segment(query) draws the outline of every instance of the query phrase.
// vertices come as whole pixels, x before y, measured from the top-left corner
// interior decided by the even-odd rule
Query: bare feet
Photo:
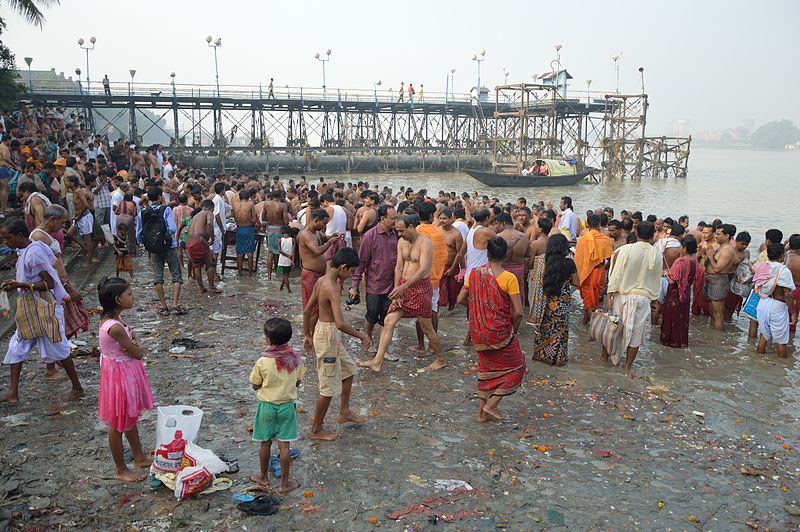
[[[208,291],[215,294],[219,294],[223,292],[222,291],[215,287],[209,287]]]
[[[309,432],[308,437],[310,440],[321,441],[334,441],[339,438],[339,434],[335,432],[326,430],[321,428],[318,432]]]
[[[288,493],[298,488],[299,486],[299,482],[293,479],[289,479],[285,485],[282,484],[277,490],[280,493]]]
[[[69,401],[77,400],[84,396],[85,392],[83,388],[78,388],[80,389],[72,389],[68,395],[66,396],[66,400]]]
[[[357,361],[357,365],[362,368],[366,368],[371,370],[376,373],[381,373],[382,364],[377,362],[373,359],[368,361]]]
[[[147,474],[142,473],[138,473],[130,470],[126,468],[127,469],[121,470],[117,470],[115,473],[114,478],[122,481],[131,483],[143,481]]]
[[[502,421],[506,419],[500,412],[497,408],[490,408],[484,407],[483,410],[487,417],[487,420],[492,421]]]
[[[200,292],[201,294],[205,294],[209,291],[208,290],[204,288],[200,288]]]
[[[476,421],[480,423],[484,423],[488,421],[486,414],[485,414],[482,409],[481,411],[476,417]]]
[[[418,346],[410,347],[409,350],[410,352],[419,353],[426,353],[426,349],[417,345]]]
[[[443,368],[446,366],[446,362],[438,359],[432,363],[425,368],[427,370],[438,370]]]
[[[58,372],[57,370],[50,373],[45,372],[44,376],[44,380],[53,382],[62,381],[68,380],[69,378],[66,374]]]
[[[249,477],[251,481],[261,486],[268,487],[269,487],[269,482],[268,475],[263,477],[259,474],[254,474]]]
[[[139,458],[135,458],[134,461],[135,466],[141,468],[149,468],[152,464],[152,460],[149,458],[143,455],[143,456]]]
[[[0,397],[0,402],[5,402],[11,404],[17,404],[18,402],[18,396],[14,394],[13,395],[11,391]]]
[[[355,414],[351,412],[345,413],[340,413],[336,420],[339,424],[350,423],[362,424],[365,420],[364,418]]]

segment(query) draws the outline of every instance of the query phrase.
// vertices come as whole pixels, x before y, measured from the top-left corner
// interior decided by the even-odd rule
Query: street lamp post
[[[79,86],[79,91],[82,96],[83,93],[81,80],[80,78],[81,74],[81,70],[80,68],[76,68],[75,71],[76,77],[77,75],[77,79]]]
[[[480,66],[481,62],[485,60],[485,56],[486,52],[485,49],[481,49],[480,54],[473,54],[472,60],[477,62],[477,77],[476,98],[476,102],[479,100],[481,87],[480,78]]]
[[[221,38],[218,37],[215,41],[210,35],[206,37],[207,46],[214,49],[215,72],[217,97],[218,99],[220,97],[219,76],[217,50],[221,45]]]
[[[176,76],[175,72],[171,72],[170,76],[171,78],[171,83],[173,98],[177,97],[176,96],[175,76]]]
[[[87,93],[91,92],[90,82],[89,61],[89,52],[95,49],[96,38],[92,35],[89,40],[89,45],[84,46],[85,42],[83,38],[79,38],[77,42],[82,50],[83,48],[86,52],[86,73],[87,89]]]
[[[32,94],[33,92],[33,87],[31,73],[31,64],[34,58],[30,57],[25,57],[24,60],[26,63],[28,67],[29,77],[29,87]]]
[[[588,110],[590,103],[590,86],[592,82],[591,78],[586,80],[587,88],[587,102],[586,106],[587,110]]]
[[[641,78],[641,87],[642,93],[640,94],[644,95],[645,93],[644,71],[644,67],[639,67],[638,71],[639,71]]]
[[[136,73],[136,69],[130,69],[129,72],[131,79],[131,81],[129,87],[129,96],[133,94],[134,93],[133,89],[134,77]]]
[[[504,81],[504,85],[507,85],[507,80],[510,73],[505,67],[503,67]]]
[[[329,61],[331,53],[331,49],[326,49],[325,54],[326,58],[321,57],[320,53],[315,53],[314,58],[322,63],[323,81],[322,87],[324,97],[326,94],[326,72],[325,63]]]
[[[616,86],[615,93],[619,95],[619,62],[622,53],[620,51],[620,53],[611,57],[611,58],[614,62],[615,73],[616,79]]]
[[[377,80],[377,81],[373,83],[374,91],[374,96],[376,104],[377,104],[377,87],[381,85],[382,83],[382,81],[381,80]]]
[[[558,93],[559,86],[558,79],[561,70],[560,55],[561,44],[556,44],[554,47],[557,54],[555,59],[551,63],[552,79],[552,83],[556,89],[556,93]]]

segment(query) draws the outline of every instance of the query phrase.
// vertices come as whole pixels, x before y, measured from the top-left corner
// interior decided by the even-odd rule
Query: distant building
[[[552,71],[539,76],[539,79],[543,85],[556,86],[557,88],[557,92],[565,99],[567,95],[568,80],[573,79],[566,69],[560,71],[557,73]]]
[[[785,145],[785,150],[792,151],[800,151],[800,141],[794,143],[788,144]]]

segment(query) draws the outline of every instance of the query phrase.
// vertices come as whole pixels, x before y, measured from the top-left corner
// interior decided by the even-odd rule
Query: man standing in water
[[[572,208],[572,199],[568,196],[561,197],[560,207],[562,211],[559,223],[558,228],[568,239],[572,241],[576,239],[579,233],[579,229],[577,217]]]
[[[456,279],[461,269],[461,264],[455,260],[463,243],[463,239],[460,231],[453,226],[455,221],[453,209],[446,208],[441,211],[439,218],[440,226],[445,236],[445,241],[448,255],[445,267],[445,272],[440,284],[440,305],[452,311],[455,306],[462,284]]]
[[[416,227],[421,223],[418,215],[412,214],[399,217],[396,226],[396,231],[401,238],[398,244],[398,254],[395,275],[396,286],[389,296],[392,301],[382,330],[377,354],[371,361],[357,363],[361,367],[368,368],[375,372],[380,372],[395,327],[401,318],[417,318],[423,331],[437,359],[425,369],[434,370],[441,369],[446,365],[438,336],[431,323],[432,309],[431,305],[432,291],[430,276],[433,248],[430,239],[417,232]]]
[[[789,237],[788,244],[788,250],[785,255],[785,264],[792,274],[793,280],[796,287],[792,294],[792,298],[794,301],[794,312],[790,319],[790,331],[794,332],[797,323],[798,313],[800,309],[800,234],[793,234]]]
[[[710,247],[703,248],[700,253],[706,260],[706,282],[708,286],[708,297],[712,319],[712,324],[715,330],[723,330],[724,304],[730,290],[730,276],[735,272],[738,265],[736,261],[736,253],[731,241],[735,234],[735,229],[729,224],[723,224],[715,229],[715,239],[718,247],[713,253]]]
[[[288,213],[286,205],[281,199],[281,192],[278,190],[272,190],[269,195],[269,199],[264,203],[261,215],[261,220],[262,226],[266,226],[267,242],[267,263],[268,279],[272,280],[272,272],[277,269],[277,262],[280,255],[280,251],[279,247],[281,226],[288,225],[289,221]]]
[[[364,419],[350,411],[350,396],[356,367],[353,360],[342,345],[341,332],[360,339],[365,350],[370,348],[371,342],[367,335],[356,330],[345,321],[342,315],[340,299],[340,285],[350,277],[359,264],[358,254],[351,248],[344,248],[337,251],[325,273],[316,283],[308,302],[304,304],[303,316],[304,338],[304,349],[308,352],[313,348],[316,356],[319,390],[313,424],[308,436],[310,440],[329,441],[335,440],[340,436],[336,432],[325,430],[322,426],[333,395],[341,396],[338,423],[363,423]],[[314,326],[317,310],[319,314],[319,320]]]

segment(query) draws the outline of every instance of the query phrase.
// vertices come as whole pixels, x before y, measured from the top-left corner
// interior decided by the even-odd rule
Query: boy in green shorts
[[[291,340],[292,330],[290,322],[283,318],[274,317],[267,320],[264,325],[264,334],[268,345],[263,355],[256,363],[249,377],[249,381],[257,392],[259,403],[254,422],[253,440],[261,443],[259,451],[260,473],[252,475],[250,479],[254,482],[265,486],[269,485],[268,472],[272,440],[276,438],[280,451],[281,473],[281,483],[278,492],[287,493],[299,487],[298,481],[289,479],[289,472],[291,464],[290,443],[298,438],[296,405],[297,389],[305,373],[303,358],[287,343]]]

